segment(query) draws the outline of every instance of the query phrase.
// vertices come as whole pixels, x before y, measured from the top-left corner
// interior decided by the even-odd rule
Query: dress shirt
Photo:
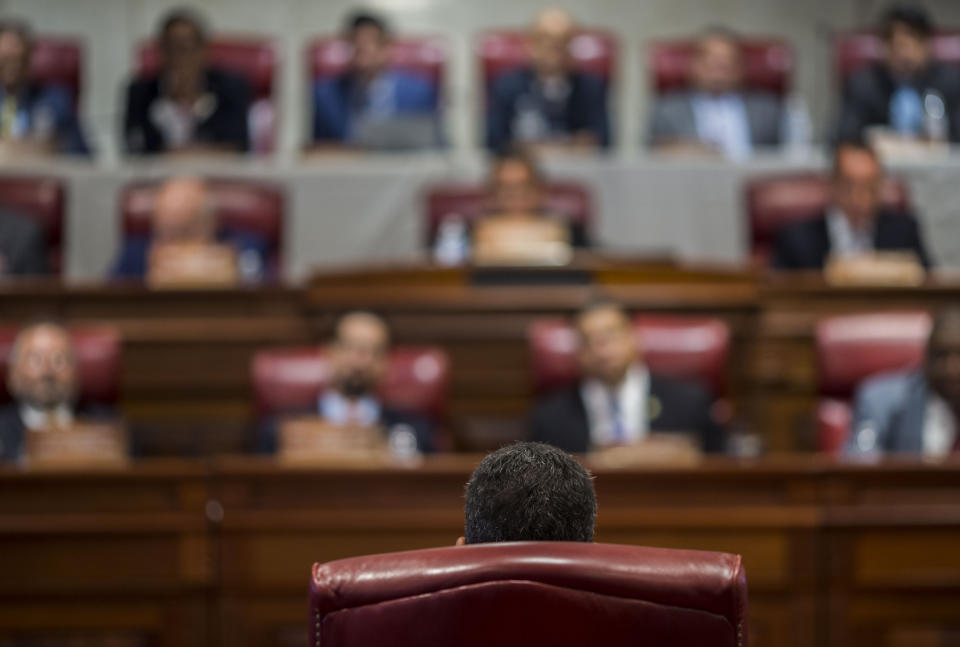
[[[322,394],[318,403],[319,414],[326,421],[335,425],[353,425],[363,427],[372,427],[379,424],[381,416],[381,405],[373,396],[365,396],[354,400],[346,397],[338,391],[331,389]]]
[[[52,411],[44,411],[25,404],[20,407],[21,419],[26,429],[37,431],[41,431],[53,428],[65,429],[72,426],[74,419],[72,410],[67,405],[62,404]]]
[[[648,433],[648,404],[650,388],[650,377],[647,368],[642,365],[634,365],[629,371],[619,386],[612,390],[601,381],[592,379],[584,382],[581,388],[581,395],[585,406],[590,429],[591,446],[602,447],[617,444],[630,444],[645,438]],[[614,418],[614,409],[618,412],[620,417],[619,424]],[[617,426],[622,433],[618,439]]]
[[[872,230],[868,231],[855,230],[846,216],[839,209],[832,208],[828,211],[827,218],[828,235],[830,240],[830,251],[832,255],[847,257],[872,252],[874,247]]]
[[[749,123],[745,106],[742,97],[734,93],[715,95],[700,93],[693,98],[693,109],[697,132],[701,141],[715,146],[731,159],[743,159],[749,157],[752,151]]]
[[[942,398],[932,393],[927,400],[924,418],[923,437],[923,454],[933,456],[942,456],[948,454],[953,448],[956,440],[957,428],[957,421],[948,404]]]

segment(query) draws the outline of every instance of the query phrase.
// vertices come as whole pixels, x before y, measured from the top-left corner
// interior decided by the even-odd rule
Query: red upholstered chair
[[[585,543],[529,542],[441,548],[352,558],[314,566],[310,583],[309,645],[316,647],[398,647],[402,645],[476,647],[492,645],[610,646],[657,645],[696,645],[700,647],[747,647],[747,579],[740,556],[718,553]]]
[[[31,80],[38,83],[59,85],[69,91],[75,101],[79,99],[82,89],[82,77],[84,49],[82,42],[78,39],[66,37],[40,36],[35,41],[33,53],[31,58],[30,75]]]
[[[771,92],[782,97],[790,91],[795,63],[792,47],[784,40],[751,38],[741,41],[744,65],[744,86],[751,90]],[[656,41],[649,46],[647,56],[649,63],[652,86],[658,95],[684,89],[688,86],[691,66],[697,41],[690,39]]]
[[[777,232],[789,224],[822,216],[828,206],[830,177],[825,173],[805,172],[761,177],[749,181],[745,187],[751,254],[756,264],[764,267],[768,264]],[[908,187],[902,179],[888,176],[883,189],[883,201],[886,206],[904,212],[910,212],[910,201]]]
[[[455,215],[471,223],[484,216],[488,193],[485,186],[474,184],[443,184],[427,188],[425,195],[426,208],[425,243],[428,248],[433,245],[440,226],[445,219]],[[594,216],[592,197],[588,188],[582,184],[575,182],[553,182],[546,186],[545,195],[546,208],[551,211],[568,216],[571,223],[582,225],[588,237],[592,239]]]
[[[277,73],[277,55],[273,44],[270,40],[256,37],[217,37],[209,45],[208,60],[213,64],[243,76],[249,82],[253,95],[248,117],[251,151],[258,153],[271,152],[274,148],[277,129],[277,115],[273,95],[274,79]],[[153,40],[139,46],[137,74],[144,75],[155,73],[159,65],[159,52]]]
[[[438,91],[438,95],[442,97],[444,70],[448,58],[447,43],[442,37],[405,37],[394,40],[390,56],[390,65],[409,73],[419,75],[429,80]],[[309,44],[306,51],[307,67],[312,82],[334,78],[345,72],[351,56],[351,45],[340,36],[327,36],[318,39]]]
[[[869,313],[828,317],[819,322],[816,329],[816,352],[820,400],[817,411],[818,443],[820,451],[835,453],[842,450],[850,433],[851,413],[850,402],[860,382],[871,376],[884,372],[917,368],[923,364],[932,322],[931,317],[926,311]]]
[[[316,347],[295,347],[261,351],[254,356],[251,369],[256,410],[259,417],[294,411],[310,410],[315,407],[320,393],[328,385],[330,369],[325,349]],[[381,395],[385,403],[393,407],[427,416],[439,425],[443,420],[450,377],[448,356],[436,347],[398,347],[392,351]]]
[[[727,325],[721,319],[642,315],[633,318],[638,341],[643,349],[645,362],[652,372],[697,381],[718,397],[725,392],[726,365],[730,342],[730,334]],[[534,388],[535,393],[542,394],[575,381],[579,375],[576,333],[568,321],[560,319],[543,319],[534,322],[528,330],[528,342],[531,354]]]
[[[843,83],[859,68],[881,60],[884,54],[884,45],[879,35],[872,31],[855,31],[837,34],[834,39],[833,52],[834,72],[839,83]],[[960,30],[944,30],[934,36],[932,43],[935,60],[960,66]]]
[[[80,386],[79,400],[81,404],[115,405],[118,401],[120,392],[121,340],[117,330],[107,327],[81,326],[71,328],[70,332],[77,355]],[[10,326],[0,326],[0,403],[8,402],[10,398],[6,385],[6,377],[8,370],[9,354],[20,327]]]
[[[214,201],[218,223],[221,228],[252,234],[261,237],[266,243],[270,256],[265,260],[275,275],[282,264],[282,253],[285,218],[285,197],[281,188],[268,184],[243,180],[212,179],[207,182]],[[124,237],[149,235],[156,191],[160,183],[149,181],[130,184],[121,193],[119,207]]]
[[[64,214],[66,195],[66,189],[63,180],[53,177],[6,176],[0,178],[0,205],[34,220],[39,224],[43,231],[48,253],[48,264],[52,273],[60,276],[64,262]]]

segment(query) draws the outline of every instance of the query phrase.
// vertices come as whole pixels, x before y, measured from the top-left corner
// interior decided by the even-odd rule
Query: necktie
[[[610,404],[611,430],[614,444],[620,445],[624,443],[626,439],[625,429],[623,424],[618,395],[615,391],[611,391],[609,400]]]

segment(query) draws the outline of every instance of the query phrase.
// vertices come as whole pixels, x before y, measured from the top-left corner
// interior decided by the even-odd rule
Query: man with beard
[[[319,394],[315,412],[328,424],[349,427],[378,427],[387,435],[397,432],[411,432],[416,442],[416,450],[422,454],[434,451],[433,429],[431,423],[415,414],[390,408],[381,399],[377,391],[388,369],[390,345],[390,332],[385,321],[373,313],[356,311],[342,316],[335,327],[335,335],[328,347],[331,377],[329,387]],[[277,430],[274,421],[262,426],[257,441],[257,450],[264,453],[275,453],[277,444]]]

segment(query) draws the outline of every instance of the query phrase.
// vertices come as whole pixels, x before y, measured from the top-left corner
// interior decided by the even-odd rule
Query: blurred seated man
[[[690,69],[690,89],[671,93],[657,98],[651,113],[648,138],[651,146],[659,150],[717,153],[731,159],[744,159],[757,149],[778,147],[783,143],[786,119],[784,103],[773,94],[746,90],[742,86],[743,64],[739,38],[732,32],[722,28],[711,28],[700,35],[697,40],[695,57]]]
[[[931,42],[934,26],[925,9],[918,5],[897,4],[887,12],[881,26],[885,55],[883,61],[853,74],[844,85],[837,136],[840,142],[862,141],[871,134],[867,131],[873,128],[889,131],[899,137],[960,142],[960,71],[954,66],[934,61]]]
[[[0,279],[12,276],[31,276],[42,275],[48,273],[47,252],[42,229],[35,221],[10,211],[0,209]]]
[[[24,23],[12,20],[0,20],[0,148],[13,154],[44,154],[57,153],[79,155],[89,155],[89,150],[79,122],[74,102],[68,91],[62,87],[32,82],[29,78],[34,41],[31,29]]]
[[[589,543],[593,541],[597,512],[597,502],[591,474],[569,454],[544,443],[518,442],[503,447],[485,457],[474,471],[466,487],[465,506],[465,535],[458,540],[457,545],[517,541],[569,541]]]
[[[155,200],[151,235],[147,237],[132,237],[126,240],[111,272],[111,277],[117,279],[135,279],[162,282],[176,282],[181,279],[189,283],[201,283],[207,280],[218,283],[261,280],[268,275],[265,268],[266,244],[259,237],[241,232],[218,231],[214,205],[205,181],[197,178],[184,177],[171,179],[158,188]]]
[[[723,432],[711,414],[712,400],[709,393],[697,384],[654,374],[644,365],[631,319],[622,306],[611,301],[588,305],[576,315],[575,324],[579,338],[579,360],[582,377],[577,384],[546,397],[536,405],[532,418],[532,440],[549,443],[565,451],[580,453],[591,450],[632,445],[647,438],[653,432],[682,432],[693,434],[700,448],[707,452],[721,452],[724,448]]]
[[[174,152],[187,153],[241,153],[249,150],[248,117],[252,94],[248,82],[238,75],[207,63],[208,32],[201,18],[190,9],[175,9],[163,20],[157,38],[161,66],[156,74],[131,81],[127,90],[124,124],[124,142],[127,153],[146,155]]]
[[[378,390],[387,373],[390,350],[390,332],[385,321],[370,312],[357,311],[344,314],[337,323],[334,338],[328,346],[331,374],[329,388],[320,394],[314,411],[288,413],[315,413],[329,425],[356,428],[378,428],[389,443],[415,441],[416,451],[426,453],[434,451],[434,431],[430,422],[416,414],[391,408],[381,400]],[[258,430],[257,451],[264,453],[276,453],[278,446],[278,430],[275,421],[269,421]]]
[[[18,460],[23,453],[26,431],[44,431],[52,429],[67,429],[73,427],[79,416],[105,417],[103,412],[77,409],[75,400],[79,389],[75,354],[69,334],[59,325],[45,322],[26,327],[18,334],[11,351],[7,381],[8,390],[12,397],[12,403],[0,409],[0,461]]]
[[[942,456],[957,448],[958,432],[957,422],[960,418],[960,309],[953,307],[939,314],[935,320],[928,347],[926,365],[915,371],[882,375],[867,380],[858,390],[855,400],[851,437],[846,449],[847,455],[874,455],[888,452],[922,454],[932,456]]]
[[[577,28],[571,16],[561,9],[548,9],[538,15],[529,35],[530,67],[506,73],[492,82],[488,106],[486,142],[491,151],[500,152],[517,143],[590,149],[609,147],[610,139],[607,106],[607,87],[602,79],[572,70],[569,46]]]
[[[884,174],[883,168],[875,153],[864,145],[842,144],[836,149],[834,156],[830,206],[822,217],[785,226],[776,236],[773,254],[773,267],[782,270],[810,270],[825,269],[829,260],[853,258],[883,252],[905,252],[913,254],[921,265],[928,267],[932,264],[926,251],[917,220],[911,216],[886,209],[881,203]]]
[[[343,144],[372,149],[406,149],[435,147],[439,140],[437,91],[427,79],[390,67],[391,35],[386,24],[379,16],[360,12],[352,17],[346,30],[352,50],[348,71],[336,78],[318,81],[313,90],[313,141],[318,144]]]

